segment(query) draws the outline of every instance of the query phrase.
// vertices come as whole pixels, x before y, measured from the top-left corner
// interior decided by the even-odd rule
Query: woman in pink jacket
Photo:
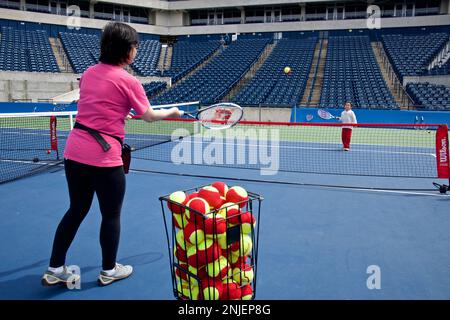
[[[78,104],[77,126],[71,132],[67,140],[64,153],[65,170],[70,200],[70,207],[59,224],[55,234],[49,267],[42,277],[42,284],[51,285],[76,281],[80,278],[65,267],[66,254],[74,238],[79,227],[89,210],[96,193],[98,199],[102,216],[100,235],[100,241],[102,252],[102,270],[98,278],[99,284],[107,285],[117,280],[127,278],[133,271],[131,266],[117,263],[116,258],[120,234],[120,214],[125,191],[125,176],[121,154],[122,150],[121,142],[125,135],[125,120],[131,109],[144,120],[149,122],[169,117],[178,117],[182,113],[176,108],[155,111],[151,108],[143,88],[139,80],[124,70],[125,66],[131,64],[137,53],[138,35],[134,29],[126,24],[113,22],[107,25],[103,30],[99,63],[87,69],[80,79],[80,96]],[[96,131],[110,147],[107,151],[94,136],[86,130]]]

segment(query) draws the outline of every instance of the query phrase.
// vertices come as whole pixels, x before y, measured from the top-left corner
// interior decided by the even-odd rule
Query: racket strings
[[[203,111],[198,114],[198,120],[205,126],[212,129],[221,129],[228,128],[234,125],[239,122],[242,117],[242,109],[231,105],[218,105]]]

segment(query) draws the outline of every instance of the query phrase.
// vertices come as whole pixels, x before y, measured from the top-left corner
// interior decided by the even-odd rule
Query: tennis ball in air
[[[220,280],[210,279],[205,279],[202,283],[202,288],[203,296],[204,300],[219,300],[223,292],[223,284]]]
[[[210,207],[215,208],[219,207],[222,203],[221,195],[217,189],[211,186],[205,186],[198,191],[198,196],[206,200],[210,206]]]
[[[198,300],[199,298],[199,287],[195,285],[188,283],[187,282],[186,286],[184,282],[179,282],[177,286],[178,295],[182,298],[186,298],[190,300]]]
[[[248,284],[242,287],[241,288],[241,299],[244,300],[251,300],[253,296],[253,290],[250,284]]]
[[[229,279],[227,279],[223,281],[223,292],[221,298],[221,300],[237,300],[241,299],[241,289],[238,284],[234,281]]]
[[[226,277],[228,273],[229,267],[228,261],[224,256],[220,256],[216,261],[211,262],[206,265],[206,270],[208,274],[209,277],[222,279]]]
[[[220,236],[226,234],[227,227],[226,222],[226,221],[222,215],[218,214],[214,214],[210,213],[210,214],[205,215],[206,218],[204,222],[204,228],[206,236],[207,237],[211,238],[216,239]]]
[[[250,283],[253,281],[254,275],[253,269],[250,265],[246,264],[244,264],[239,267],[241,268],[233,268],[232,275],[233,273],[233,280],[237,282],[237,283],[241,285],[245,285]]]
[[[202,225],[204,217],[204,215],[208,214],[210,211],[210,207],[207,201],[201,198],[197,197],[196,197],[189,200],[186,205],[189,209],[186,209],[185,214],[188,221],[197,223],[197,225]]]
[[[284,73],[287,74],[291,72],[291,68],[287,66],[284,68]]]
[[[201,242],[205,239],[205,236],[204,232],[193,223],[189,222],[186,226],[183,231],[185,240],[194,245]]]
[[[250,254],[252,250],[253,243],[251,237],[247,235],[243,235],[240,237],[240,241],[236,242],[231,245],[231,249],[232,255],[237,256],[245,256]]]
[[[245,206],[248,200],[248,195],[247,191],[243,188],[239,186],[235,186],[231,188],[230,188],[226,194],[226,198],[227,202],[232,202],[238,204],[241,208]]]
[[[213,183],[212,182],[211,186],[217,189],[222,197],[225,197],[228,190],[228,186],[223,182],[217,181]]]
[[[198,268],[208,263],[217,259],[221,254],[221,249],[217,243],[210,239],[206,238],[204,241],[194,246],[189,247],[187,250],[188,265]]]
[[[171,200],[167,202],[167,205],[170,211],[175,214],[179,214],[184,213],[185,209],[179,204],[186,205],[189,200],[188,196],[185,192],[181,191],[177,191],[175,192],[174,192],[169,195],[169,200]]]

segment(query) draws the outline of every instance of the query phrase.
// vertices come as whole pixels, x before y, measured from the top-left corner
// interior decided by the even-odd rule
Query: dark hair
[[[344,104],[344,105],[349,104],[353,107],[353,105],[351,101],[346,101]]]
[[[119,65],[126,62],[130,51],[132,47],[137,46],[139,41],[138,34],[135,29],[123,23],[117,22],[111,22],[106,25],[103,31],[101,42],[100,61],[107,64],[115,65]]]

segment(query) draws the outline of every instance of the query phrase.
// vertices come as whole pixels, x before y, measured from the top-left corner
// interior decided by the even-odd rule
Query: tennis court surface
[[[448,129],[437,126],[361,126],[354,129],[351,151],[341,151],[339,126],[245,123],[224,132],[203,131],[192,121],[165,121],[150,125],[134,119],[127,123],[127,142],[135,148],[131,171],[127,178],[127,190],[123,210],[119,262],[133,264],[135,272],[130,279],[105,287],[98,287],[96,281],[101,264],[99,239],[100,215],[96,201],[81,227],[67,257],[67,263],[80,266],[82,279],[81,289],[69,290],[65,287],[43,288],[40,283],[40,277],[47,267],[54,231],[68,205],[67,187],[61,162],[64,143],[75,115],[68,113],[58,113],[56,117],[49,115],[0,118],[1,145],[0,178],[0,204],[2,219],[0,225],[0,299],[173,299],[169,259],[159,196],[221,180],[231,186],[239,185],[264,197],[259,221],[260,235],[256,299],[450,299],[450,233],[449,196],[438,192],[432,183],[448,184],[443,160],[441,135]],[[369,289],[368,281],[375,266],[379,272],[379,289]]]

